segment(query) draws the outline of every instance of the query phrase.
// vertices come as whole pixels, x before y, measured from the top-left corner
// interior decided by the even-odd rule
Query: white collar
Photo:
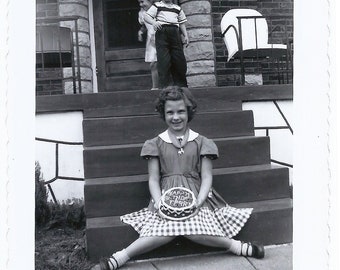
[[[165,130],[165,131],[161,133],[158,135],[164,142],[168,143],[172,143],[170,137],[168,133],[168,130]],[[189,130],[189,134],[187,142],[195,140],[199,135],[197,132],[195,132],[190,129]]]

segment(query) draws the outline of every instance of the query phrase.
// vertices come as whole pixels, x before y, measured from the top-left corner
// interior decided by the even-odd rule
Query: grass
[[[73,229],[69,227],[64,227],[62,228],[39,228],[36,230],[35,243],[35,270],[84,270],[90,269],[93,264],[87,261],[85,241],[85,229]]]
[[[84,202],[80,199],[74,199],[56,203],[48,202],[48,192],[41,171],[41,167],[37,161],[35,167],[35,224],[36,228],[35,235],[35,270],[75,270],[79,269],[84,270],[90,269],[92,265],[87,259],[85,239],[85,223]]]
[[[35,249],[35,258],[36,270],[74,270],[81,269],[83,270],[90,269],[91,263],[87,260],[85,234],[85,218],[83,201],[74,199],[57,204],[50,202],[47,203],[47,210],[40,213],[48,213],[48,217],[41,217],[36,220],[44,220],[43,224],[36,222]]]

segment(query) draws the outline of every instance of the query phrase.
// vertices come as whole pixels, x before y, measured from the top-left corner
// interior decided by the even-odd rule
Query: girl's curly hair
[[[187,108],[188,116],[188,122],[190,122],[193,118],[196,111],[197,105],[196,101],[191,93],[188,88],[181,87],[175,86],[171,86],[164,89],[160,92],[159,96],[156,100],[156,104],[155,109],[160,115],[160,116],[164,121],[165,119],[165,105],[166,101],[170,100],[172,101],[183,100]]]

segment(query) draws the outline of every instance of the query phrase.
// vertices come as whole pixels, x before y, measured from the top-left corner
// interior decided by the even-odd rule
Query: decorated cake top
[[[174,209],[178,209],[178,210],[190,208],[195,204],[195,197],[192,191],[186,188],[180,187],[175,187],[168,190],[163,194],[162,199],[162,204],[164,204],[170,208]]]

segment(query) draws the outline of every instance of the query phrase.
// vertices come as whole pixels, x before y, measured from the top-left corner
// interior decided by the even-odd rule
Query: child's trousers
[[[163,88],[169,86],[171,82],[171,76],[174,85],[182,87],[187,87],[186,73],[187,71],[187,65],[183,50],[183,47],[178,27],[173,25],[163,25],[161,29],[156,31],[156,40],[157,60],[159,80],[159,84],[160,88]]]

